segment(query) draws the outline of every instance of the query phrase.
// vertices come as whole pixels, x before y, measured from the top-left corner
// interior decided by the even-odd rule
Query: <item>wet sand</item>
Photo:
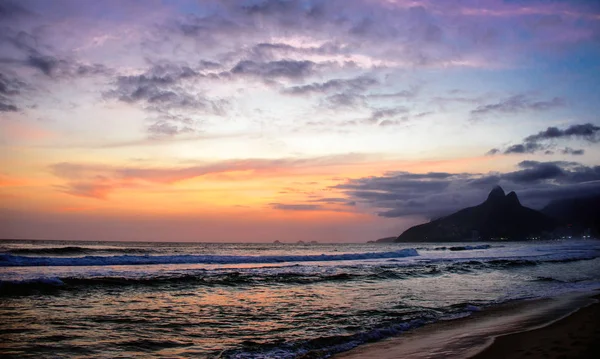
[[[548,326],[535,330],[507,335],[496,338],[491,346],[472,358],[475,359],[528,358],[600,358],[600,304],[597,303],[579,310],[571,315]]]
[[[489,308],[465,318],[435,323],[380,342],[360,346],[350,351],[333,356],[337,359],[357,359],[370,358],[385,359],[408,358],[416,359],[433,358],[531,358],[600,358],[600,305],[592,293],[581,293],[553,298],[513,302]]]

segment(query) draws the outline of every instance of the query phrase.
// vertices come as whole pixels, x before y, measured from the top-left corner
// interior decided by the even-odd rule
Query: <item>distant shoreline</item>
[[[296,242],[288,242],[280,241],[278,244],[271,241],[259,242],[219,242],[197,241],[151,241],[129,240],[86,240],[82,239],[78,240],[68,239],[26,239],[0,238],[0,242],[56,242],[91,243],[149,243],[158,244],[156,243],[173,244],[265,244],[298,245],[302,245]],[[600,240],[597,238],[578,238],[534,239],[525,239],[487,240],[474,240],[433,241],[403,242],[378,242],[374,241],[362,242],[320,242],[316,243],[306,242],[303,245],[325,245],[363,244],[392,245],[407,245],[430,244],[459,243],[497,243],[530,242],[538,242],[580,240]]]

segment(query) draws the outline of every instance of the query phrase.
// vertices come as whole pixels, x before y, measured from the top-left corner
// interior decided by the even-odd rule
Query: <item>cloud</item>
[[[536,143],[527,142],[527,143],[512,145],[507,148],[504,152],[506,154],[516,154],[533,153],[540,150],[547,148],[547,147],[540,144]]]
[[[59,66],[59,60],[51,56],[31,55],[27,58],[26,64],[41,71],[43,73],[48,76],[52,76],[53,71]]]
[[[0,97],[0,112],[15,112],[19,109],[14,105],[9,103],[3,102],[7,100],[6,99],[2,97]]]
[[[481,105],[471,111],[472,115],[477,116],[498,113],[512,114],[527,111],[543,111],[564,106],[565,102],[562,98],[556,97],[546,101],[535,101],[524,95],[515,95],[492,104]]]
[[[545,130],[541,131],[536,134],[525,137],[522,143],[509,146],[503,152],[505,154],[515,154],[534,153],[542,150],[546,154],[553,154],[552,149],[556,147],[556,141],[560,141],[573,139],[591,143],[596,143],[600,141],[600,127],[587,122],[586,124],[578,124],[572,125],[563,130],[556,127],[549,127]],[[559,153],[566,155],[584,155],[584,149],[575,149],[568,147],[564,147]],[[494,148],[487,152],[487,155],[493,155],[501,152],[498,148]]]
[[[21,88],[25,86],[25,83],[16,78],[12,78],[0,72],[0,95],[15,95],[20,93]]]
[[[339,204],[347,206],[354,206],[357,204],[353,201],[349,201],[347,198],[335,197],[323,197],[325,198],[320,198],[308,200],[308,202],[314,202],[328,204]]]
[[[494,148],[490,149],[487,153],[486,151],[486,155],[491,156],[497,154],[501,152],[498,148]]]
[[[350,207],[354,207],[356,203],[345,198],[331,197],[326,197],[320,198],[306,200],[305,203],[270,203],[269,206],[274,209],[289,211],[324,211],[345,212],[350,211]]]
[[[194,129],[190,127],[183,125],[183,126],[171,123],[165,120],[159,120],[148,127],[148,131],[152,137],[161,137],[165,136],[170,137],[181,134],[188,133],[193,133]]]
[[[13,112],[38,106],[34,101],[43,93],[54,92],[47,87],[54,86],[61,81],[85,78],[92,76],[110,76],[114,71],[101,64],[86,62],[71,58],[67,55],[60,56],[53,53],[54,48],[43,41],[43,31],[33,29],[31,32],[13,29],[13,25],[19,25],[21,20],[26,21],[40,18],[32,12],[8,2],[0,4],[0,18],[8,14],[13,14],[11,18],[4,22],[0,39],[0,112]],[[45,76],[35,76],[41,74]]]
[[[586,166],[576,162],[557,161],[553,162],[522,161],[515,171],[503,173],[454,173],[442,172],[421,174],[406,172],[390,172],[383,175],[351,179],[345,182],[331,187],[331,189],[344,195],[347,200],[352,201],[375,210],[378,215],[385,217],[420,216],[434,218],[465,207],[481,203],[491,188],[496,185],[501,185],[508,190],[515,190],[524,204],[540,208],[553,199],[596,193],[600,193],[600,166]]]
[[[313,204],[294,204],[274,203],[269,203],[270,207],[274,209],[280,210],[291,211],[319,211],[324,209],[322,206]]]
[[[361,93],[373,86],[379,83],[376,79],[364,76],[360,76],[352,79],[334,79],[319,83],[313,83],[305,85],[289,87],[283,90],[283,93],[295,95],[301,95],[317,93],[328,93],[333,91],[337,91],[355,93]]]
[[[20,6],[15,2],[7,0],[3,0],[5,1],[0,2],[0,19],[8,19],[8,20],[27,15],[31,15],[30,11],[29,11],[24,8]]]
[[[569,147],[566,147],[560,151],[562,154],[575,155],[582,155],[586,152],[582,149],[573,149]]]
[[[533,135],[526,137],[523,141],[530,142],[536,142],[546,140],[565,139],[572,138],[581,139],[586,141],[595,143],[600,141],[600,127],[587,122],[586,124],[578,124],[572,125],[563,130],[556,127],[549,127],[545,130]]]
[[[110,193],[121,188],[128,188],[141,187],[153,184],[167,185],[190,179],[208,175],[232,172],[247,172],[255,176],[279,174],[293,174],[295,170],[310,168],[328,167],[353,162],[361,159],[361,156],[353,154],[303,158],[259,159],[244,159],[215,162],[183,167],[140,167],[128,166],[120,167],[96,164],[62,162],[51,165],[49,169],[52,174],[64,180],[65,184],[60,187],[61,191],[70,194],[98,198],[105,198]],[[160,130],[171,131],[170,127]]]
[[[416,88],[412,88],[409,90],[404,90],[391,93],[380,93],[370,94],[369,97],[375,99],[411,99],[416,97],[418,93],[418,89],[415,87]]]
[[[174,136],[184,133],[196,132],[194,122],[189,117],[181,115],[181,111],[190,111],[197,114],[207,114],[215,116],[225,116],[230,101],[220,98],[210,98],[194,86],[198,79],[217,76],[211,72],[203,72],[186,65],[180,65],[173,63],[155,64],[140,75],[118,76],[114,83],[114,88],[104,93],[105,98],[114,99],[131,104],[139,104],[151,114],[158,116],[158,119],[149,118],[150,124],[147,130],[150,136]],[[207,64],[201,63],[199,67],[206,68]]]
[[[179,66],[172,64],[166,65],[156,65],[152,67],[144,73],[139,75],[119,76],[116,79],[116,89],[108,93],[109,96],[117,97],[121,101],[132,103],[138,101],[159,102],[164,101],[169,94],[175,94],[167,87],[178,85],[180,81],[193,78],[199,75],[198,73],[187,66]]]
[[[327,96],[323,99],[321,105],[330,109],[354,108],[361,107],[365,107],[367,103],[366,100],[366,96],[350,92],[343,92]]]
[[[22,81],[15,77],[10,77],[0,72],[0,112],[13,112],[18,111],[18,109],[11,98],[13,98],[21,93],[22,89],[26,87],[26,84]]]
[[[39,33],[33,35],[23,30],[17,31],[10,28],[4,28],[7,34],[0,38],[0,45],[5,44],[10,44],[13,50],[17,51],[17,58],[0,57],[0,62],[11,65],[30,68],[40,72],[48,77],[56,79],[64,79],[82,77],[96,75],[111,75],[114,71],[104,65],[95,63],[92,64],[68,57],[67,55],[59,56],[51,52],[51,47],[44,44]]]
[[[503,179],[516,183],[534,183],[546,180],[556,180],[563,179],[568,173],[559,165],[562,163],[552,162],[544,162],[524,161],[518,165],[524,169],[517,171],[508,173],[502,176]]]
[[[169,20],[161,31],[161,35],[167,33],[170,40],[197,41],[208,53],[212,49],[220,47],[230,47],[231,53],[237,53],[238,60],[261,62],[274,59],[278,60],[303,58],[308,61],[318,62],[316,56],[340,63],[345,61],[361,66],[396,66],[405,68],[426,67],[440,68],[454,66],[485,67],[514,62],[513,40],[517,39],[528,45],[521,48],[529,50],[552,39],[550,35],[531,27],[532,18],[508,17],[499,21],[488,18],[492,7],[494,11],[512,9],[517,14],[518,6],[514,4],[500,4],[496,2],[482,4],[469,2],[451,5],[421,1],[409,3],[403,2],[341,1],[269,1],[244,2],[236,1],[220,1],[217,5],[212,3],[199,15],[189,15]],[[530,6],[534,11],[529,16],[535,19],[557,10],[549,9],[537,12],[542,5]],[[575,21],[570,19],[558,25],[558,31],[566,31]],[[285,37],[297,37],[301,41],[286,41]],[[482,8],[489,11],[480,12],[476,15],[473,11]],[[456,48],[457,43],[462,44],[459,52]]]
[[[262,63],[258,63],[250,60],[245,60],[237,63],[230,71],[232,74],[239,75],[249,75],[265,79],[280,78],[298,79],[314,74],[315,63],[311,61],[281,60]]]
[[[366,121],[367,123],[374,124],[378,124],[381,126],[386,126],[396,124],[400,121],[393,119],[396,116],[400,114],[405,114],[410,111],[407,107],[401,106],[386,108],[374,109],[370,117]]]

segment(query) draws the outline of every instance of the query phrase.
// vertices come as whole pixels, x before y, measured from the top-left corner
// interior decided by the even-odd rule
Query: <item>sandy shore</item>
[[[335,355],[335,359],[362,359],[369,358],[386,359],[409,358],[413,359],[434,358],[573,358],[600,358],[600,304],[593,304],[599,301],[589,293],[585,294],[581,293],[554,298],[509,303],[484,310],[466,318],[432,324],[380,342],[363,345],[348,352]]]
[[[492,345],[479,354],[474,356],[473,359],[528,358],[600,358],[600,304],[597,303],[581,309],[571,315],[548,326],[534,330],[502,336],[495,339]]]

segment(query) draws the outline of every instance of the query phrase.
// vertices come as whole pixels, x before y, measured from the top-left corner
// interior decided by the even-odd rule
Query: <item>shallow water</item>
[[[456,244],[322,244],[302,245],[280,244],[208,244],[49,242],[0,242],[0,333],[3,342],[0,353],[13,356],[145,357],[294,358],[309,353],[314,357],[323,357],[430,323],[463,317],[484,307],[516,299],[543,297],[600,287],[600,241],[588,240],[520,243]]]

